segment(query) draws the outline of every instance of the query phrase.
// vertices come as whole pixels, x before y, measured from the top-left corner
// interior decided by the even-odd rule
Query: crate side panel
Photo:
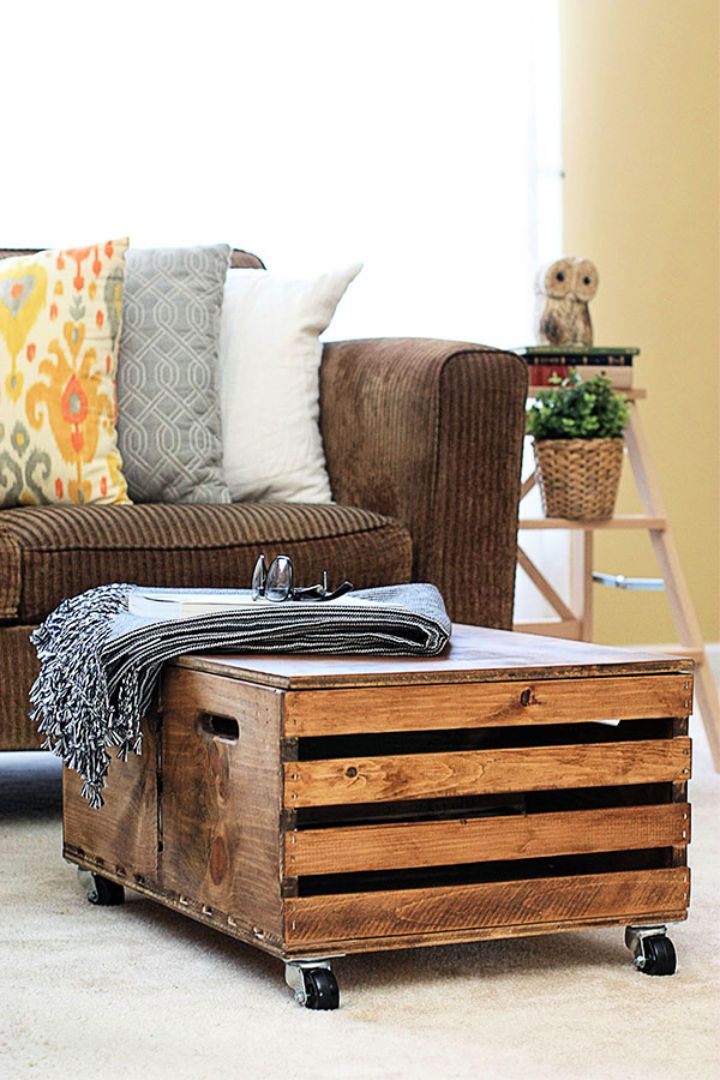
[[[92,810],[80,793],[82,781],[77,773],[67,768],[63,770],[63,824],[66,853],[71,856],[75,853],[83,854],[95,862],[130,876],[139,875],[151,882],[156,880],[158,855],[157,764],[157,739],[154,721],[144,721],[142,755],[130,754],[125,762],[112,758],[109,768],[107,786],[103,793],[104,805],[100,810]]]
[[[162,888],[211,910],[222,912],[255,937],[278,941],[281,937],[280,850],[281,782],[279,757],[281,696],[278,691],[179,667],[168,672],[164,687],[162,819],[163,823]]]

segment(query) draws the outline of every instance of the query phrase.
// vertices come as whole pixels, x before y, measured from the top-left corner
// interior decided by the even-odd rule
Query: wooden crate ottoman
[[[187,656],[167,670],[158,715],[146,719],[143,757],[112,763],[104,809],[92,812],[80,797],[77,774],[66,771],[64,785],[64,854],[92,874],[90,896],[96,903],[120,903],[124,885],[282,959],[298,1000],[312,1008],[334,1008],[339,998],[330,958],[353,953],[623,924],[638,967],[651,974],[673,973],[676,958],[664,924],[686,918],[690,888],[685,852],[691,835],[686,788],[692,762],[686,721],[692,706],[692,662],[549,638],[458,626],[446,656],[429,660],[284,656]]]

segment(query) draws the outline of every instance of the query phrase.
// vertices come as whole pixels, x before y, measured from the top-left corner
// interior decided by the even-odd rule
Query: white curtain
[[[427,335],[513,346],[532,340],[533,275],[539,263],[556,255],[561,247],[561,197],[558,0],[408,2],[404,0],[293,0],[185,3],[43,0],[31,5],[10,4],[3,14],[4,152],[0,183],[3,212],[0,245],[56,246],[127,234],[138,246],[226,240],[259,253],[272,270],[303,275],[362,259],[366,267],[339,308],[330,336]]]

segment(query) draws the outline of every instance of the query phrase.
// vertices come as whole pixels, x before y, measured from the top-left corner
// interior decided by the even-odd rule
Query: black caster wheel
[[[328,962],[299,961],[301,962],[286,962],[285,976],[287,984],[293,989],[296,1002],[311,1010],[333,1010],[339,1008],[339,991],[337,982]]]
[[[337,982],[331,970],[323,968],[309,969],[305,974],[306,999],[304,1004],[306,1008],[316,1010],[333,1010],[339,1008],[339,990]]]
[[[116,906],[124,903],[124,886],[105,878],[98,874],[79,868],[78,873],[79,878],[86,888],[88,902],[98,906]]]
[[[633,954],[635,966],[639,971],[649,975],[671,975],[675,973],[677,966],[677,959],[675,949],[671,940],[667,936],[665,926],[653,926],[645,928],[627,927],[625,934],[625,943]]]
[[[643,941],[643,952],[636,957],[635,962],[636,967],[645,974],[661,976],[675,974],[677,966],[676,952],[671,940],[663,935],[647,937]]]

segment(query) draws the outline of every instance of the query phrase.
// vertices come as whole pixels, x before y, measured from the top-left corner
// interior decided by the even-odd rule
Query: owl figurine
[[[564,257],[540,269],[536,281],[537,309],[537,338],[539,344],[556,346],[573,345],[590,347],[593,342],[593,333],[588,304],[595,295],[598,287],[599,279],[595,265],[587,259],[575,257]]]

